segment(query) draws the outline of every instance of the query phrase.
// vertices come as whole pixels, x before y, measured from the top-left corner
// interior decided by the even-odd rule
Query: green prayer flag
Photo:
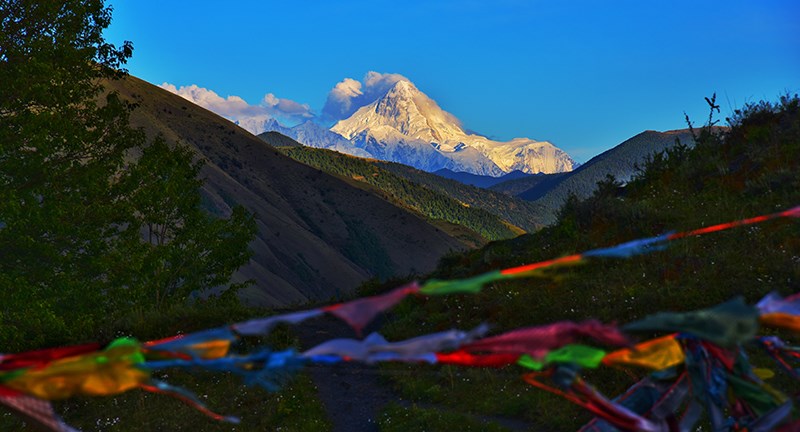
[[[783,401],[776,400],[772,395],[758,385],[730,374],[727,377],[728,382],[736,395],[747,402],[759,416],[779,406]]]
[[[517,364],[522,367],[538,371],[544,367],[544,364],[534,359],[528,354],[524,354],[518,359]]]
[[[607,353],[603,350],[580,344],[570,344],[550,352],[545,356],[544,361],[539,361],[527,354],[522,355],[518,360],[517,364],[525,368],[540,371],[548,364],[555,363],[571,363],[586,368],[597,368],[601,363]]]
[[[752,306],[746,305],[741,297],[740,297],[709,309],[681,313],[669,312],[658,313],[624,326],[623,330],[631,332],[640,331],[662,331],[686,333],[724,347],[731,347],[748,342],[754,338],[758,329],[758,309]]]
[[[442,280],[432,279],[426,282],[420,289],[420,293],[428,295],[440,295],[456,293],[476,293],[480,292],[483,286],[488,283],[495,281],[510,278],[499,271],[493,271],[467,279],[451,280]]]
[[[545,357],[545,363],[573,363],[585,368],[597,368],[601,363],[607,352],[603,350],[580,344],[570,344],[548,353]]]

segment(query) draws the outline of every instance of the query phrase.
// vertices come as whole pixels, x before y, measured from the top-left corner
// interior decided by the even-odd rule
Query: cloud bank
[[[212,90],[194,85],[177,87],[172,84],[164,82],[159,86],[219,115],[235,122],[245,129],[254,134],[264,132],[264,123],[270,119],[276,119],[284,122],[295,123],[315,118],[308,104],[303,104],[287,99],[279,98],[271,93],[266,94],[257,105],[252,105],[238,96],[232,96],[222,97]]]
[[[253,134],[257,134],[265,131],[265,123],[274,118],[283,124],[293,124],[312,119],[330,123],[349,117],[358,109],[375,101],[399,81],[409,79],[400,74],[370,71],[360,81],[352,78],[345,78],[339,82],[329,91],[326,102],[322,110],[321,118],[317,118],[309,106],[289,99],[278,98],[272,93],[268,93],[256,104],[251,104],[239,96],[231,96],[223,97],[212,90],[194,84],[180,87],[164,81],[159,87],[163,88],[236,123]]]
[[[402,75],[390,73],[381,73],[369,71],[361,81],[350,78],[346,78],[335,85],[329,93],[325,104],[322,110],[322,119],[328,121],[337,121],[348,117],[360,108],[376,100],[398,81],[408,79]]]

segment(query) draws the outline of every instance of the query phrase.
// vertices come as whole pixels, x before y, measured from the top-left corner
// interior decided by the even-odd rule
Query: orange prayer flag
[[[777,312],[773,313],[762,314],[759,318],[760,323],[765,326],[776,328],[781,328],[790,330],[794,332],[800,332],[800,316]]]
[[[662,370],[683,363],[685,358],[680,345],[675,339],[675,334],[647,341],[636,345],[632,348],[628,348],[615,351],[608,354],[604,357],[603,362],[606,366],[619,365],[633,365],[655,370]]]
[[[214,340],[202,342],[190,345],[189,349],[202,359],[216,359],[224,357],[227,355],[231,344],[231,340],[225,340],[222,339],[218,340]]]

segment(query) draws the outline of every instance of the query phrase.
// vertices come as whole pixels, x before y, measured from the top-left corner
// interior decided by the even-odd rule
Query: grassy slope
[[[397,320],[389,325],[389,336],[395,339],[453,327],[469,328],[483,321],[494,323],[497,331],[563,320],[582,320],[591,317],[624,323],[663,310],[683,311],[707,307],[740,294],[751,303],[774,289],[785,295],[800,290],[800,220],[783,220],[748,229],[740,229],[679,241],[666,250],[626,260],[601,260],[558,272],[559,278],[496,283],[477,295],[422,299],[401,304],[396,313]],[[583,202],[569,201],[561,212],[558,223],[535,234],[495,243],[480,250],[449,258],[432,276],[440,278],[462,277],[496,269],[552,258],[671,230],[682,230],[782,210],[800,204],[800,108],[796,99],[779,109],[750,109],[741,124],[730,131],[724,141],[706,135],[694,149],[676,148],[666,157],[656,156],[641,176],[627,185],[621,197],[616,187],[605,187]],[[439,403],[479,413],[494,413],[519,416],[541,424],[544,430],[575,430],[590,417],[567,402],[526,386],[519,378],[520,370],[470,370],[442,367],[396,381],[407,398],[425,403]],[[627,374],[613,371],[588,372],[589,379],[611,396],[635,382]]]

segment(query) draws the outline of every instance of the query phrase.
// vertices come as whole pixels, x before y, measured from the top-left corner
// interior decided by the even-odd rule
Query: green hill
[[[800,102],[795,95],[776,104],[760,103],[736,112],[730,130],[703,129],[694,148],[680,145],[656,154],[644,164],[643,171],[625,186],[610,182],[603,182],[587,200],[569,199],[559,213],[557,223],[533,234],[491,244],[484,248],[446,259],[431,277],[454,278],[544,260],[674,230],[684,230],[784,210],[800,204]],[[678,241],[666,250],[625,260],[595,260],[585,265],[558,271],[553,278],[496,283],[476,295],[425,299],[404,303],[397,310],[387,333],[392,340],[418,334],[421,327],[432,331],[455,327],[466,329],[485,321],[496,324],[495,331],[565,320],[596,318],[606,322],[627,322],[658,311],[684,311],[708,307],[741,294],[751,304],[774,289],[784,295],[800,292],[800,220],[781,220],[750,228],[732,230]],[[439,373],[421,373],[396,379],[397,386],[411,403],[435,403],[470,412],[521,417],[541,425],[543,430],[575,430],[591,416],[566,402],[524,384],[517,370],[478,371],[442,368]],[[638,379],[621,372],[602,370],[585,374],[608,395],[618,394]]]

